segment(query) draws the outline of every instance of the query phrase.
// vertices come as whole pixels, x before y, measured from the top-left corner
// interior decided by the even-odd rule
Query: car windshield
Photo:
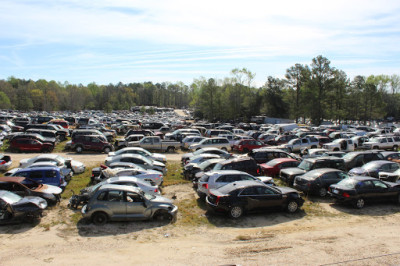
[[[194,152],[193,151],[193,155],[198,155],[202,153],[203,152],[205,151],[202,149],[200,149],[198,150]]]
[[[349,161],[353,159],[357,154],[358,153],[350,153],[352,152],[345,154],[342,158],[345,160]]]
[[[107,184],[107,181],[103,181],[99,183],[88,188],[89,193],[90,192],[94,192],[98,190],[98,188],[102,186],[103,185]]]
[[[222,166],[222,164],[221,163],[217,163],[214,167],[213,170],[221,170]]]
[[[346,178],[336,184],[339,186],[342,186],[350,189],[354,189],[356,181],[354,179],[350,178]]]
[[[332,142],[334,143],[339,143],[343,140],[341,139],[337,139]]]
[[[302,169],[306,171],[309,171],[311,169],[312,165],[312,163],[307,161],[303,161],[299,164],[298,168]]]
[[[367,163],[361,167],[362,169],[367,170],[373,170],[379,168],[380,165],[378,165],[374,162],[371,162]]]
[[[140,194],[148,200],[151,200],[156,198],[156,196],[149,194],[143,191],[141,191]]]
[[[18,195],[14,193],[6,191],[4,191],[4,193],[2,195],[2,199],[8,203],[11,204],[13,204],[21,200],[23,198]]]

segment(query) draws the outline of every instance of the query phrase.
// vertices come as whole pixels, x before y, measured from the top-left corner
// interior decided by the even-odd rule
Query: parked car
[[[360,167],[365,164],[371,161],[376,160],[383,160],[383,155],[379,152],[381,151],[356,151],[354,152],[350,152],[345,155],[342,157],[345,163],[345,167],[347,171],[348,170],[356,167]]]
[[[328,157],[318,157],[314,158],[308,158],[303,160],[298,166],[299,167],[282,169],[280,172],[280,179],[285,182],[291,186],[293,186],[294,181],[297,176],[302,175],[309,171],[316,169],[323,168],[332,168],[342,170],[346,167],[344,165],[344,161],[342,158]]]
[[[133,163],[145,169],[148,169],[160,171],[165,174],[167,170],[165,164],[162,163],[158,161],[152,160],[148,158],[138,154],[134,154],[126,153],[128,154],[123,154],[115,156],[110,157],[106,157],[105,161],[105,165],[110,165],[111,163],[118,162],[128,162]]]
[[[264,212],[273,209],[285,209],[290,213],[296,212],[302,205],[304,201],[296,190],[290,188],[273,186],[269,186],[256,181],[247,180],[245,181],[237,181],[216,189],[211,189],[209,194],[206,199],[207,204],[212,210],[227,212],[231,218],[237,219],[247,212],[260,211]]]
[[[400,163],[400,152],[396,151],[385,151],[381,152],[382,155],[384,160],[388,160],[393,161]]]
[[[104,185],[94,193],[87,203],[82,209],[82,213],[83,217],[89,219],[96,225],[104,224],[108,221],[146,220],[152,219],[167,220],[175,220],[179,208],[173,204],[172,201],[163,197],[151,195],[144,192],[137,188],[129,186],[111,185]]]
[[[151,159],[151,160],[155,160],[161,162],[165,164],[167,162],[166,160],[166,156],[162,154],[158,153],[152,153],[145,149],[140,147],[127,147],[114,152],[112,152],[108,153],[108,157],[117,156],[123,154],[138,154]]]
[[[307,149],[316,148],[319,146],[319,141],[315,138],[311,136],[310,136],[299,139],[293,139],[288,142],[289,143],[282,145],[285,147],[289,149],[291,153],[292,152],[299,152],[304,149],[307,148]]]
[[[199,143],[201,140],[205,139],[205,137],[194,135],[196,136],[191,136],[185,137],[182,141],[181,145],[181,149],[189,149],[189,146],[193,144]]]
[[[231,170],[213,171],[215,170],[208,172],[204,173],[202,177],[199,180],[197,186],[197,193],[200,198],[203,199],[208,195],[210,189],[215,189],[236,181],[247,180],[251,180],[270,185],[274,185],[274,180],[270,177],[255,177],[247,173],[235,170]]]
[[[11,156],[3,154],[0,154],[0,171],[6,171],[11,167],[12,163]]]
[[[331,151],[346,151],[344,152],[354,151],[355,147],[352,139],[343,139],[339,138],[341,139],[336,139],[332,142],[324,144],[323,147],[323,148],[328,150]]]
[[[45,199],[48,205],[54,205],[60,200],[60,196],[62,192],[61,188],[51,185],[41,184],[31,179],[27,180],[27,178],[23,177],[0,177],[0,190],[5,190],[10,191],[22,197],[29,196],[36,196]]]
[[[129,142],[127,146],[130,147],[141,147],[148,150],[154,150],[159,151],[172,152],[179,148],[181,146],[180,142],[169,140],[162,140],[160,137],[156,136],[150,136],[142,138],[140,141],[134,142]]]
[[[378,160],[376,161],[371,161],[358,168],[354,168],[349,171],[349,175],[350,175],[371,176],[377,178],[379,178],[379,172],[394,172],[400,168],[399,164],[395,162],[384,160]]]
[[[114,143],[115,146],[117,150],[127,147],[129,142],[135,141],[139,141],[146,136],[142,134],[133,134],[123,138],[117,138]]]
[[[49,143],[44,143],[34,139],[26,138],[19,138],[15,139],[10,140],[10,150],[18,152],[51,152],[54,148],[53,144]]]
[[[266,176],[277,177],[282,169],[293,167],[297,167],[300,163],[298,160],[290,158],[277,158],[263,164],[260,164],[261,172]]]
[[[47,203],[43,198],[30,196],[26,197],[22,197],[16,194],[9,191],[0,190],[0,224],[8,224],[26,222],[34,222],[39,219],[42,215],[43,210],[47,207]]]
[[[253,149],[257,149],[266,146],[265,144],[260,141],[254,140],[241,140],[233,146],[233,150],[243,153],[247,153],[253,150]]]
[[[103,152],[107,154],[113,150],[113,146],[106,140],[104,136],[100,135],[79,135],[72,138],[71,145],[71,149],[76,151],[77,153],[81,153],[88,150],[92,151]]]
[[[294,188],[307,194],[315,194],[321,197],[325,197],[327,194],[330,185],[335,184],[348,177],[346,173],[340,170],[331,168],[321,168],[319,169],[312,170],[302,175],[296,177],[294,183]]]
[[[373,149],[381,149],[385,150],[389,149],[395,151],[397,151],[399,147],[400,143],[400,137],[398,136],[388,137],[390,136],[380,136],[378,137],[374,137],[363,143],[363,148],[368,150]]]
[[[252,158],[250,157],[244,156],[223,161],[216,164],[213,169],[214,171],[223,170],[236,170],[240,171],[245,172],[251,175],[262,175],[261,170],[259,166],[256,161]]]
[[[261,148],[259,149],[254,149],[247,155],[253,158],[259,164],[266,163],[271,160],[278,158],[288,158],[297,159],[297,158],[286,152],[282,150],[278,149]]]
[[[219,156],[222,157],[226,159],[230,158],[232,155],[232,154],[224,150],[219,149],[219,148],[210,147],[208,148],[204,148],[194,151],[196,152],[183,154],[181,158],[182,164],[186,164],[190,159],[191,157],[204,153],[221,155]]]
[[[189,146],[189,149],[193,152],[199,149],[209,147],[213,147],[228,151],[229,150],[231,150],[231,146],[228,139],[227,138],[215,137],[213,138],[208,138],[204,139],[198,143],[197,144],[193,144]]]
[[[32,179],[38,183],[43,184],[51,185],[59,187],[63,189],[67,186],[67,182],[71,177],[71,171],[68,169],[61,169],[57,167],[39,167],[37,168],[24,168],[19,170],[15,172],[12,176],[21,177],[26,177],[25,183],[29,185],[29,179]]]
[[[195,173],[201,170],[199,165],[200,165],[205,162],[212,160],[218,160],[218,162],[224,161],[226,160],[222,158],[218,155],[204,153],[197,156],[191,157],[194,158],[190,160],[190,162],[183,166],[183,174],[184,178],[189,180],[193,178]]]
[[[328,193],[339,203],[344,203],[351,204],[355,207],[360,209],[364,207],[365,203],[385,201],[393,201],[400,205],[400,184],[396,183],[385,182],[378,179],[372,177],[362,176],[352,176],[345,179],[336,184],[330,186]]]
[[[148,170],[138,167],[134,167],[136,168],[108,168],[101,170],[100,174],[94,177],[93,181],[96,183],[100,182],[107,179],[114,177],[123,176],[132,176],[147,182],[153,186],[161,186],[163,182],[163,176],[162,172],[153,170]]]
[[[203,162],[197,165],[193,166],[189,174],[183,176],[187,179],[190,180],[197,184],[198,179],[201,177],[204,172],[207,172],[212,170],[216,164],[225,160],[226,159],[219,158],[215,158],[217,159],[210,159]]]
[[[84,172],[86,168],[84,164],[78,161],[74,160],[70,158],[65,158],[60,155],[54,154],[42,154],[44,155],[39,155],[32,158],[26,159],[22,159],[19,164],[19,167],[22,168],[30,167],[32,164],[40,162],[54,162],[54,165],[58,167],[65,167],[71,169],[74,174],[80,174]]]
[[[147,182],[139,178],[131,176],[118,176],[116,177],[112,177],[94,185],[81,190],[79,195],[74,195],[70,198],[69,202],[69,206],[74,209],[77,209],[81,205],[85,205],[93,194],[100,188],[104,185],[111,184],[116,185],[120,185],[136,187],[148,194],[153,195],[160,195],[160,190],[158,186],[154,186]]]

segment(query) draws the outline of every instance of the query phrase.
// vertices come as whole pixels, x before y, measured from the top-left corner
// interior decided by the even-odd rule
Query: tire
[[[380,148],[376,146],[374,146],[373,149],[377,149],[376,150]]]
[[[325,197],[327,194],[327,190],[324,188],[320,188],[318,191],[318,195],[321,197]]]
[[[234,219],[236,219],[240,218],[243,214],[244,210],[243,207],[239,206],[233,206],[229,211],[229,216]]]
[[[248,153],[250,151],[246,148],[244,149],[243,150],[244,153]]]
[[[153,217],[155,220],[160,221],[172,221],[173,217],[171,214],[166,211],[157,211],[157,212]]]
[[[96,225],[104,225],[108,220],[108,215],[103,212],[97,212],[95,213],[91,216],[91,218],[92,222]]]
[[[354,206],[358,209],[362,209],[364,207],[365,203],[364,199],[362,198],[357,199],[354,203]]]
[[[339,149],[338,148],[334,148],[333,151],[339,151]]]
[[[299,207],[298,203],[294,200],[290,200],[292,201],[289,201],[286,207],[287,212],[292,213],[296,212],[299,208]]]
[[[221,150],[227,151],[227,148],[226,147],[222,147]]]
[[[103,149],[104,153],[109,154],[107,153],[111,152],[111,148],[110,147],[106,147]]]
[[[310,149],[314,149],[318,147],[314,145],[310,147],[312,148]]]
[[[171,147],[173,146],[169,147],[168,147],[166,151],[167,152],[174,152],[175,151],[175,147]]]
[[[397,151],[398,150],[398,146],[396,145],[393,146],[393,151]]]
[[[77,146],[75,149],[76,152],[78,153],[82,153],[83,149],[82,146]]]

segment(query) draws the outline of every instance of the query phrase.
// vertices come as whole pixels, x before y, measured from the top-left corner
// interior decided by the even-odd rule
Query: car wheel
[[[361,209],[364,207],[365,203],[364,199],[362,198],[360,198],[356,200],[355,204],[354,204],[356,208]]]
[[[166,151],[169,152],[174,152],[175,148],[173,147],[168,147]]]
[[[92,218],[92,222],[96,225],[103,225],[107,222],[108,218],[106,214],[103,212],[97,212],[93,214],[91,220]]]
[[[334,148],[333,151],[339,151],[339,149],[338,148]]]
[[[379,147],[378,146],[374,146],[373,149],[379,149]]]
[[[236,219],[240,218],[243,214],[243,207],[239,206],[234,206],[230,209],[229,213],[230,217]]]
[[[226,147],[222,147],[221,150],[227,151],[227,148]]]
[[[314,149],[318,147],[314,145],[310,147],[312,148],[313,149]]]
[[[393,146],[393,151],[397,151],[398,150],[398,146],[396,145]]]
[[[81,146],[77,146],[75,150],[76,150],[77,153],[82,153],[83,149]]]
[[[243,150],[244,153],[248,153],[250,151],[246,148],[244,149]]]
[[[105,147],[103,151],[104,151],[104,153],[108,154],[111,150],[111,148],[109,147]]]
[[[299,207],[298,204],[295,200],[291,200],[287,205],[287,208],[286,208],[289,213],[293,213],[297,211]]]
[[[165,211],[159,211],[154,215],[154,219],[158,221],[171,221],[173,218],[173,216],[169,213]]]
[[[319,196],[321,197],[325,197],[327,194],[327,190],[324,188],[320,188],[318,192]]]

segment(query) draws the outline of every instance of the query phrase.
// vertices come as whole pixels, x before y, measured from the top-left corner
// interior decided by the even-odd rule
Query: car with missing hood
[[[46,200],[48,205],[53,205],[59,202],[61,193],[62,193],[62,189],[58,187],[50,185],[41,184],[31,179],[28,179],[24,177],[0,177],[0,190],[5,190],[10,191],[22,197],[27,196],[37,196],[42,198]]]
[[[135,187],[119,185],[104,185],[95,192],[90,198],[87,204],[82,208],[81,212],[84,218],[90,219],[94,224],[99,225],[104,224],[109,221],[121,221],[144,220],[149,220],[153,219],[171,221],[175,221],[178,211],[178,207],[173,204],[172,200],[160,196],[156,196],[148,194]]]
[[[291,188],[283,187],[271,186],[255,181],[245,180],[247,181],[237,181],[216,189],[211,189],[206,199],[207,206],[215,211],[227,212],[231,218],[237,219],[247,212],[268,212],[272,209],[285,209],[290,213],[294,213],[301,207],[304,202],[299,193],[299,192]]]
[[[9,191],[0,190],[0,224],[6,224],[26,222],[34,222],[39,219],[42,215],[43,210],[47,207],[46,200],[40,197],[32,196],[22,197],[16,194]]]

